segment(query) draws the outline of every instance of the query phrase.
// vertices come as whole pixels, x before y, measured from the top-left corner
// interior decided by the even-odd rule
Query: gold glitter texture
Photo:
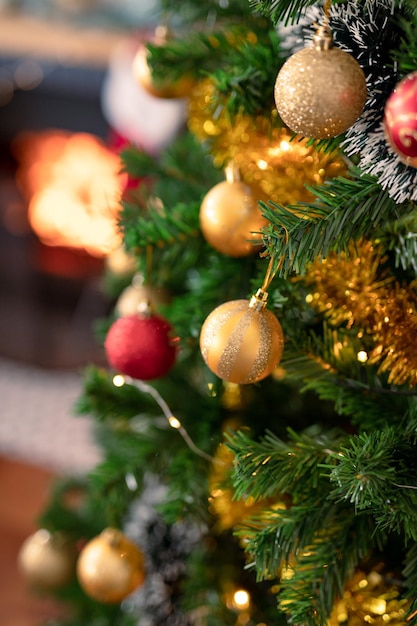
[[[390,272],[386,264],[387,258],[369,242],[361,241],[351,246],[347,254],[329,254],[325,260],[317,260],[310,267],[305,278],[306,284],[314,287],[308,299],[312,306],[325,315],[332,325],[339,326],[344,323],[347,328],[358,328],[357,336],[362,337],[365,333],[373,342],[373,347],[366,362],[379,365],[378,373],[387,372],[389,384],[408,384],[412,386],[417,385],[417,356],[410,338],[417,334],[417,298],[414,284],[403,286],[398,283]]]
[[[222,304],[212,311],[203,324],[200,336],[200,347],[202,355],[208,367],[219,377],[229,382],[241,384],[250,384],[261,380],[270,374],[276,366],[281,358],[284,346],[284,340],[282,328],[278,320],[272,312],[264,308],[258,310],[250,305],[249,301],[244,299],[226,302]]]
[[[218,106],[214,83],[208,79],[197,84],[190,99],[188,122],[190,130],[200,140],[208,145],[216,167],[223,168],[232,163],[240,170],[243,181],[251,187],[258,200],[266,201],[271,200],[283,206],[315,200],[313,195],[305,186],[321,185],[325,180],[345,173],[346,166],[338,153],[325,153],[307,145],[307,141],[283,128],[276,111],[271,112],[270,120],[263,116],[250,116],[239,114],[232,118],[227,112],[226,106]]]
[[[284,64],[278,74],[275,85],[274,93],[277,110],[285,124],[293,131],[307,137],[321,139],[335,137],[346,131],[354,123],[361,113],[367,97],[366,80],[363,72],[356,60],[349,54],[335,47],[328,49],[319,49],[313,46],[302,49],[290,57]]]

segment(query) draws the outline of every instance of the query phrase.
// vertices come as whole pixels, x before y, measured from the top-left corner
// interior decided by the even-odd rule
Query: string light
[[[176,417],[172,416],[168,419],[170,426],[175,429],[179,429],[181,428],[181,424],[179,420]]]
[[[248,608],[249,608],[250,602],[250,598],[249,594],[246,590],[240,589],[236,591],[235,592],[233,596],[233,603],[236,608],[240,610],[244,610]]]
[[[365,363],[368,359],[368,355],[366,351],[362,350],[357,353],[357,360],[362,363]]]
[[[179,419],[174,416],[167,403],[155,388],[143,381],[130,378],[118,374],[113,377],[113,383],[115,386],[120,387],[128,383],[134,385],[141,391],[147,393],[152,396],[163,412],[170,426],[179,432],[190,449],[199,456],[213,463],[219,463],[223,464],[223,462],[218,460],[196,446],[186,430],[181,423]]]

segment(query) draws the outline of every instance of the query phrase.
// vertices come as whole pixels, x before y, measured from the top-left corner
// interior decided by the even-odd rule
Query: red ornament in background
[[[398,84],[386,102],[383,122],[385,134],[388,142],[399,158],[404,163],[412,167],[417,167],[417,72],[412,72]]]
[[[171,369],[175,362],[177,353],[177,339],[173,337],[171,325],[163,318],[155,314],[146,312],[145,314],[140,313],[119,318],[112,325],[107,334],[104,345],[108,361],[111,366],[123,374],[139,380],[149,380],[163,377]]]

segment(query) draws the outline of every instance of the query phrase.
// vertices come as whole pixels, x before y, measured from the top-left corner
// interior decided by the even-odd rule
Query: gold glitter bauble
[[[259,246],[254,245],[253,240],[261,240],[260,229],[268,223],[259,210],[256,199],[250,187],[241,181],[236,180],[230,182],[226,180],[215,185],[204,197],[200,210],[200,226],[206,240],[218,251],[228,256],[239,257],[248,255],[256,251]]]
[[[224,303],[212,311],[203,324],[200,336],[200,346],[203,357],[208,367],[218,376],[227,381],[240,384],[249,384],[262,380],[270,374],[279,362],[283,353],[284,343],[283,331],[278,320],[272,312],[264,308],[259,309],[255,306],[251,306],[251,301],[241,299]]]
[[[75,574],[76,553],[75,546],[60,534],[52,534],[45,529],[40,529],[23,541],[18,556],[18,565],[26,581],[35,588],[41,590],[49,590],[61,587],[68,583]]]
[[[349,54],[335,47],[322,48],[313,44],[312,47],[305,48],[292,55],[284,64],[278,74],[274,90],[276,106],[281,119],[291,130],[306,137],[321,139],[334,137],[346,131],[361,114],[367,97],[367,92],[365,75],[356,60]]]
[[[100,602],[111,604],[119,603],[143,583],[145,578],[144,556],[140,549],[119,530],[112,528],[107,528],[98,536],[87,543],[80,553],[77,565],[77,572],[79,583],[88,596]]]

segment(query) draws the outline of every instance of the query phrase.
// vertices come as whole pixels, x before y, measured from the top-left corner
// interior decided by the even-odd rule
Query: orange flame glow
[[[117,225],[117,219],[120,208],[120,201],[125,175],[120,173],[121,166],[120,157],[109,150],[101,140],[86,133],[69,133],[61,131],[48,131],[39,133],[23,133],[15,139],[14,150],[19,163],[17,182],[29,200],[28,217],[32,229],[43,243],[50,246],[62,246],[84,250],[92,256],[104,257],[121,245],[121,238]]]

